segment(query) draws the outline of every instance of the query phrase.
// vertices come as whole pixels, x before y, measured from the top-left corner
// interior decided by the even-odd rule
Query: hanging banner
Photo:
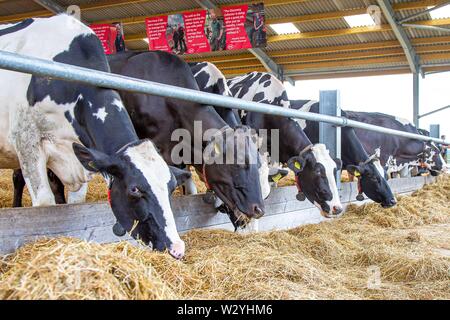
[[[181,14],[166,16],[151,17],[146,19],[146,27],[149,46],[149,50],[160,50],[170,52],[176,54],[193,54],[213,51],[232,50],[236,50],[266,46],[266,34],[264,8],[263,3],[249,5],[226,6],[221,9],[200,10]]]
[[[205,10],[201,10],[199,11],[191,12],[183,14],[183,17],[185,25],[187,45],[187,53],[191,54],[196,53],[207,52],[211,51],[210,44],[207,36],[205,32],[205,23],[207,14]]]
[[[118,22],[111,24],[94,24],[90,25],[90,27],[98,37],[102,44],[105,54],[114,54],[118,52],[126,51],[124,34],[122,24]]]

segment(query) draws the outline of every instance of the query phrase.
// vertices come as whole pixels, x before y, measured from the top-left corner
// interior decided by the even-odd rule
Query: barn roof
[[[411,73],[411,66],[394,27],[390,24],[384,11],[379,26],[350,27],[344,17],[366,14],[368,6],[380,4],[375,0],[264,0],[267,25],[292,22],[300,32],[291,34],[278,34],[268,27],[268,44],[266,50],[268,56],[284,69],[284,75],[288,75],[293,79],[307,79],[369,75]],[[129,49],[142,50],[147,49],[144,19],[150,16],[177,13],[199,9],[201,0],[68,0],[51,0],[60,6],[79,5],[82,10],[82,20],[91,23],[105,23],[123,21],[126,41]],[[422,28],[402,26],[407,42],[411,43],[413,52],[419,58],[423,73],[450,70],[450,32],[431,27],[450,28],[450,17],[434,20],[428,12],[407,22]],[[234,75],[256,70],[266,70],[259,59],[248,51],[226,51],[185,56],[185,60],[194,61],[208,60],[215,63],[228,76]],[[0,0],[0,23],[16,22],[28,17],[49,16],[54,14],[32,0]],[[387,0],[394,12],[394,17],[397,21],[447,1],[437,0]],[[244,3],[255,3],[259,1],[229,0],[209,0],[213,4],[219,6]]]

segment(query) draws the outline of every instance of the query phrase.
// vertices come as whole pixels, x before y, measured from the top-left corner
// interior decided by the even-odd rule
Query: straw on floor
[[[199,230],[190,232],[184,236],[187,246],[187,255],[183,261],[176,261],[167,254],[151,252],[143,248],[124,243],[101,245],[68,238],[43,240],[24,246],[15,253],[0,260],[0,299],[318,299],[450,299],[450,177],[439,178],[436,184],[427,186],[412,195],[400,198],[397,207],[383,210],[377,205],[351,206],[343,218],[315,225],[309,225],[290,230],[243,235],[222,231]]]

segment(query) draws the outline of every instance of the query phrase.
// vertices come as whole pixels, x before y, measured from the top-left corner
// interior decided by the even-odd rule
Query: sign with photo
[[[146,19],[146,28],[149,45],[149,50],[160,50],[170,52],[176,54],[191,54],[214,51],[248,49],[246,48],[266,47],[266,33],[264,7],[263,3],[247,5],[226,6],[219,9],[201,10],[166,16],[151,17]]]
[[[102,44],[105,54],[114,54],[118,52],[126,51],[125,40],[124,36],[123,27],[121,23],[117,22],[112,24],[94,24],[90,25],[90,27],[98,37]]]

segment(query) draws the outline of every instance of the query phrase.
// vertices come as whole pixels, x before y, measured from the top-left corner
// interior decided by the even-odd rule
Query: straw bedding
[[[408,197],[400,197],[398,207],[383,210],[378,205],[350,206],[344,218],[315,225],[309,225],[290,230],[243,235],[222,231],[197,230],[184,235],[187,246],[187,255],[183,261],[176,261],[164,253],[157,253],[125,243],[102,245],[66,238],[43,240],[24,246],[15,253],[0,259],[0,299],[251,299],[450,299],[450,177],[447,176]],[[371,270],[380,271],[381,283],[375,286],[368,286],[372,276]]]

